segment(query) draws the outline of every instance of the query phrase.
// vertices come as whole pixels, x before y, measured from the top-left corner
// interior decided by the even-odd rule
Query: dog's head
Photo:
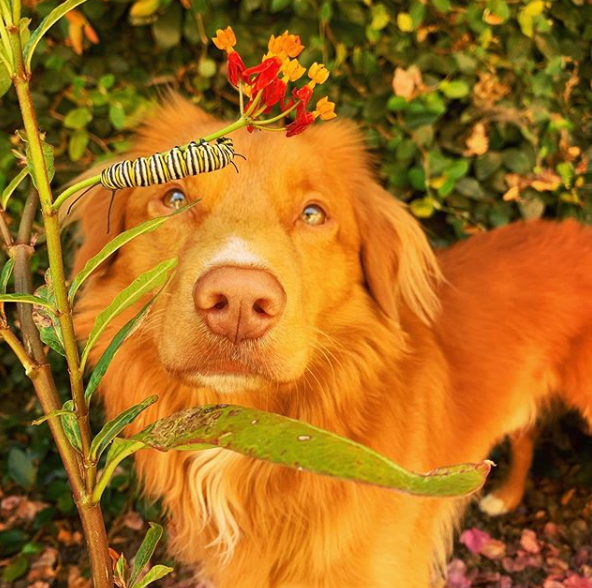
[[[162,227],[127,244],[89,283],[83,295],[82,311],[91,314],[107,303],[115,293],[142,272],[171,257],[179,257],[178,269],[165,294],[157,300],[150,336],[164,370],[187,384],[210,387],[220,392],[276,387],[298,380],[310,370],[315,356],[334,348],[342,339],[338,333],[355,333],[360,324],[389,323],[396,329],[402,308],[429,322],[438,308],[433,286],[439,270],[421,229],[402,204],[383,190],[372,177],[361,136],[351,123],[337,122],[315,126],[297,137],[286,139],[282,133],[234,133],[235,150],[247,158],[236,160],[240,174],[231,167],[158,186],[121,190],[116,197],[109,235],[105,229],[109,192],[100,187],[82,201],[78,212],[85,241],[74,260],[77,270],[117,232],[152,218],[172,213],[179,205],[199,201],[191,209],[166,222]],[[181,145],[219,129],[223,124],[180,98],[173,96],[140,133],[131,158]]]

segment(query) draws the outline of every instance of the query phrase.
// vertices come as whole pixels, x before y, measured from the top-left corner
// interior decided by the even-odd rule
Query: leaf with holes
[[[73,400],[68,400],[63,405],[62,410],[65,411],[60,417],[65,434],[73,448],[82,454],[82,447],[81,436],[74,410],[74,404]]]
[[[437,469],[425,474],[419,474],[409,471],[369,448],[350,440],[306,423],[276,414],[255,409],[229,405],[209,405],[181,411],[154,423],[132,438],[159,450],[166,451],[195,443],[207,444],[232,450],[242,454],[292,468],[347,480],[356,481],[422,496],[462,496],[480,490],[491,468],[491,462],[487,461],[474,464],[463,464]]]
[[[33,320],[39,331],[42,342],[61,355],[65,357],[64,343],[61,326],[55,313],[46,307],[35,305],[33,312]],[[46,285],[37,289],[35,293],[38,297],[48,302],[52,307],[56,307],[55,297],[52,290]]]

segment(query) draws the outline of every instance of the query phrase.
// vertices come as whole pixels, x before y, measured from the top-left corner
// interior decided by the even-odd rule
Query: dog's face
[[[109,267],[97,280],[125,283],[165,259],[177,257],[179,262],[174,278],[153,309],[159,325],[151,331],[162,367],[183,382],[227,392],[277,388],[306,376],[316,356],[326,353],[335,331],[356,328],[355,322],[379,315],[386,320],[396,318],[398,306],[404,302],[423,318],[435,310],[428,275],[435,267],[427,244],[416,224],[396,201],[383,193],[371,177],[358,133],[348,124],[333,123],[317,127],[289,140],[281,133],[233,134],[236,152],[245,156],[247,160],[235,159],[240,173],[231,167],[158,186],[125,190],[117,196],[113,225],[122,231],[155,217],[173,213],[181,205],[197,202],[192,208],[123,248]],[[224,126],[178,98],[149,123],[132,156],[145,155],[189,142]],[[98,200],[96,194],[81,213],[86,242],[77,259],[78,266],[103,243],[105,207],[89,204]]]

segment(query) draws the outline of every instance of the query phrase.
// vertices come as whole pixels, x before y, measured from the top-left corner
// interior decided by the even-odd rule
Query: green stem
[[[92,501],[95,505],[99,503],[102,495],[113,475],[118,465],[126,458],[146,446],[143,442],[138,441],[138,442],[131,444],[128,448],[123,451],[114,459],[108,462],[101,475],[92,495]]]
[[[10,16],[7,20],[5,13],[0,16],[0,39],[3,45],[3,50],[0,54],[0,57],[11,75],[14,73],[14,59],[10,39],[7,33],[8,27],[13,25],[8,24]],[[0,7],[4,5],[0,5]]]
[[[0,326],[0,336],[9,346],[15,354],[25,369],[26,374],[29,375],[36,365],[34,361],[29,356],[18,338],[7,326]]]
[[[52,206],[53,211],[57,212],[64,202],[68,200],[71,196],[84,189],[100,184],[100,174],[86,179],[76,183],[71,186],[62,192],[56,199]]]
[[[21,1],[19,0],[13,0],[13,14],[12,12],[13,19],[13,23],[19,25],[21,17]]]
[[[258,126],[264,126],[278,121],[284,118],[294,110],[301,103],[298,101],[291,106],[287,109],[278,115],[270,119],[267,119],[263,121],[257,121],[256,124]]]

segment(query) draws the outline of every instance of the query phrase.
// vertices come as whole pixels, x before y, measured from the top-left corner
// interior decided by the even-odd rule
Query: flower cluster
[[[291,34],[287,31],[277,37],[272,34],[268,44],[268,51],[258,65],[247,68],[235,48],[237,38],[230,26],[224,30],[218,30],[213,40],[216,47],[227,52],[228,78],[231,84],[249,99],[242,114],[250,119],[248,129],[263,128],[267,124],[285,117],[295,110],[295,118],[286,128],[286,136],[293,136],[302,132],[318,118],[322,120],[329,120],[335,117],[335,104],[329,101],[326,96],[317,101],[316,107],[312,112],[308,110],[315,86],[323,84],[329,78],[329,72],[324,64],[314,63],[308,70],[300,64],[297,58],[304,49],[299,36]],[[259,120],[260,116],[269,113],[279,103],[281,110],[281,115],[267,120]],[[309,81],[299,88],[295,87],[289,92],[289,85],[302,78],[307,71]]]

